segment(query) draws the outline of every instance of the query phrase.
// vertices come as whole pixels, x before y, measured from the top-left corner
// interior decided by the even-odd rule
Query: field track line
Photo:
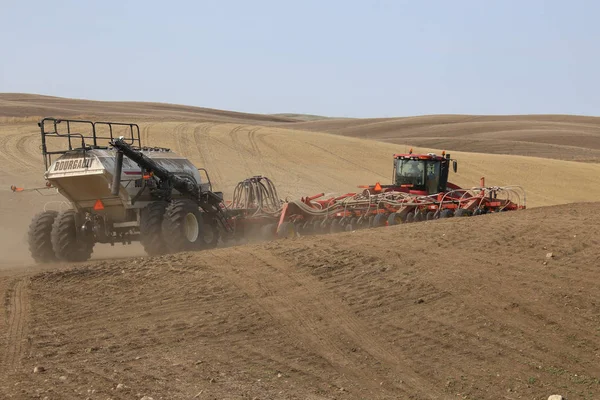
[[[27,291],[27,285],[25,279],[19,279],[10,290],[6,311],[7,311],[7,327],[5,347],[4,351],[3,364],[6,370],[15,369],[19,364],[26,346],[25,339],[27,326],[26,322],[30,307]]]

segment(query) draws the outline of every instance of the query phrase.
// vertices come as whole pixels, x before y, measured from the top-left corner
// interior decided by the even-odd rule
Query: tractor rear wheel
[[[168,249],[162,233],[162,225],[163,219],[168,203],[163,201],[150,202],[141,212],[140,221],[140,241],[145,250],[148,255],[152,256],[164,254],[168,252]]]
[[[204,228],[203,219],[202,215],[196,203],[187,199],[178,199],[170,202],[166,208],[163,218],[162,225],[162,233],[167,249],[172,252],[189,251],[201,249],[204,244],[202,228]]]
[[[78,237],[77,214],[76,210],[67,210],[59,213],[56,217],[53,224],[51,234],[52,247],[56,257],[60,260],[72,262],[81,262],[89,259],[93,251],[94,243],[90,241],[86,241]]]
[[[29,227],[28,234],[28,240],[29,250],[32,257],[37,263],[46,263],[56,261],[56,257],[53,250],[51,238],[52,227],[58,212],[56,211],[44,211],[34,216]]]

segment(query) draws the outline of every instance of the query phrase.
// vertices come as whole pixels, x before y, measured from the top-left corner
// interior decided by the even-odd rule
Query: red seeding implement
[[[450,165],[457,171],[457,161],[451,159],[449,154],[436,155],[431,153],[423,155],[413,154],[412,150],[407,154],[394,154],[393,184],[361,187],[363,191],[359,193],[348,193],[342,196],[323,199],[323,194],[306,197],[299,200],[285,203],[282,208],[277,232],[280,237],[317,233],[347,231],[362,228],[368,228],[431,220],[439,218],[462,217],[522,209],[526,208],[526,195],[521,186],[486,187],[484,178],[481,178],[480,186],[467,189],[461,188],[447,181]]]
[[[203,168],[198,169],[188,160],[164,148],[142,146],[138,125],[129,123],[101,122],[45,118],[38,124],[41,135],[41,148],[45,163],[45,188],[26,189],[11,186],[13,193],[54,189],[65,198],[70,208],[62,210],[45,210],[34,216],[29,227],[28,239],[31,256],[36,262],[67,261],[85,261],[90,257],[96,243],[123,244],[139,241],[149,255],[190,250],[212,249],[222,242],[240,239],[265,239],[375,227],[442,218],[477,215],[525,208],[525,194],[521,186],[485,187],[483,177],[479,187],[463,189],[447,181],[450,164],[456,173],[457,162],[444,153],[440,156],[434,154],[418,155],[411,153],[394,155],[393,184],[362,187],[363,191],[324,199],[323,193],[293,201],[282,202],[272,181],[265,177],[257,176],[240,181],[234,191],[232,200],[225,203],[222,192],[214,191],[207,171]]]

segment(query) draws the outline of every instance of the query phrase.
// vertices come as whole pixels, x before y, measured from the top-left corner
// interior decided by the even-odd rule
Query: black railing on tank
[[[132,146],[141,148],[140,130],[137,124],[130,123],[99,121],[95,122],[87,120],[61,119],[48,117],[41,120],[38,124],[39,128],[40,126],[42,143],[41,148],[44,159],[46,171],[52,163],[52,155],[61,155],[73,150],[82,150],[84,159],[87,150],[102,148],[108,148],[109,144],[117,137],[123,137],[126,142]],[[55,139],[59,138],[66,141],[63,148],[48,150],[48,139]],[[99,132],[103,127],[107,134],[100,134]],[[121,128],[118,135],[115,134],[115,129]]]

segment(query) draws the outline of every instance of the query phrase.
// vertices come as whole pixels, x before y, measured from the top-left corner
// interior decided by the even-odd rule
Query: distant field
[[[294,124],[294,129],[334,133],[339,135],[371,139],[393,143],[472,152],[519,155],[578,161],[593,162],[600,162],[600,117],[549,115],[489,116],[435,115],[418,117],[377,119],[356,119],[340,120],[332,119],[299,123]]]

